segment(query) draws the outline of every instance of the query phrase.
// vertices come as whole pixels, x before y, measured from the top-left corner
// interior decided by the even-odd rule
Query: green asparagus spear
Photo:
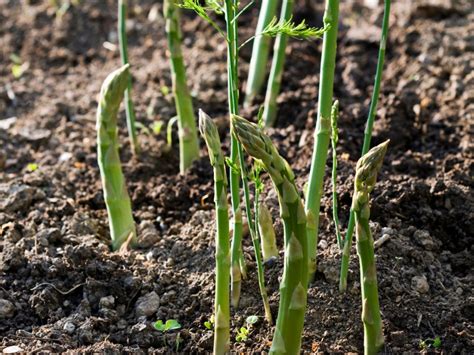
[[[259,93],[262,87],[267,71],[267,60],[270,52],[271,36],[259,35],[270,22],[275,15],[279,0],[263,0],[261,7],[254,40],[249,68],[248,78],[246,86],[246,94],[244,104],[246,107],[251,105],[254,99]]]
[[[287,44],[288,36],[283,33],[277,34],[277,36],[274,46],[274,55],[271,69],[268,81],[265,99],[264,120],[265,126],[269,127],[273,126],[277,115],[277,100],[280,90],[284,67],[286,46]],[[283,0],[280,18],[281,23],[291,19],[293,10],[294,0]]]
[[[136,155],[139,153],[139,145],[136,131],[135,114],[134,105],[131,97],[132,85],[132,77],[129,75],[127,86],[125,93],[125,102],[127,126],[129,134],[129,138],[133,154]],[[128,45],[126,29],[126,22],[127,14],[128,0],[118,0],[118,24],[119,42],[122,65],[125,65],[129,63],[128,58]]]
[[[387,141],[373,148],[357,162],[352,209],[355,213],[356,227],[357,250],[360,264],[360,272],[362,303],[362,319],[364,326],[364,354],[369,355],[376,354],[380,350],[384,343],[382,324],[379,303],[375,261],[374,252],[374,243],[369,224],[370,210],[369,201],[371,192],[374,188],[376,181],[377,174],[381,167],[387,148],[389,141]]]
[[[338,212],[337,189],[336,190],[337,182],[337,156],[336,147],[339,139],[338,136],[338,130],[337,123],[339,112],[339,102],[335,101],[332,107],[331,114],[331,135],[332,157],[332,197],[333,217],[333,221],[335,225],[335,229],[337,242],[340,249],[344,248],[343,247],[343,243],[340,231]]]
[[[199,130],[206,143],[208,149],[210,161],[214,171],[214,184],[216,215],[216,223],[217,229],[215,242],[216,248],[216,271],[215,294],[215,312],[214,317],[215,321],[214,332],[214,354],[224,354],[229,350],[230,328],[230,297],[229,292],[230,270],[229,217],[228,211],[227,194],[227,181],[224,156],[221,150],[221,144],[217,129],[209,116],[200,110],[199,113]]]
[[[166,21],[166,30],[170,55],[172,73],[173,93],[178,119],[180,159],[180,172],[183,173],[190,167],[193,161],[199,157],[199,147],[193,103],[187,86],[186,71],[181,49],[181,33],[179,23],[179,8],[175,5],[174,0],[164,0],[163,10]]]
[[[238,116],[233,115],[231,120],[234,133],[248,154],[262,163],[272,180],[279,197],[280,211],[284,223],[285,257],[283,276],[280,286],[280,300],[278,316],[270,354],[298,354],[301,346],[301,336],[303,328],[307,296],[308,264],[308,257],[306,227],[306,216],[300,195],[294,182],[294,175],[288,163],[279,154],[269,137],[262,132],[259,127]]]
[[[275,230],[274,232],[272,217],[268,208],[263,202],[259,202],[259,208],[258,223],[260,235],[261,236],[262,252],[264,261],[268,261],[270,259],[274,257],[278,257],[278,250],[276,245]]]
[[[305,206],[308,218],[307,228],[308,236],[308,244],[310,259],[310,281],[313,279],[317,264],[317,251],[319,227],[319,215],[326,163],[330,137],[329,135],[331,126],[330,118],[333,99],[334,78],[336,57],[338,25],[339,13],[339,0],[326,0],[325,11],[323,20],[325,27],[329,25],[329,30],[324,33],[323,41],[322,58],[320,73],[320,79],[318,109],[318,114],[315,132],[315,139],[310,172],[308,183],[308,193]]]
[[[119,249],[125,241],[130,241],[132,244],[136,242],[136,233],[135,224],[132,215],[131,202],[128,194],[123,175],[119,155],[119,147],[117,121],[117,114],[129,81],[129,65],[127,64],[108,75],[103,84],[101,89],[97,113],[97,131],[98,163],[100,170],[105,202],[107,207],[112,245],[113,250]]]
[[[382,25],[382,31],[379,48],[378,59],[373,92],[366,124],[364,132],[364,140],[361,157],[362,156],[367,153],[370,147],[373,126],[375,118],[377,107],[381,84],[384,63],[387,37],[388,36],[391,0],[385,0],[384,15]],[[352,242],[355,220],[355,214],[351,210],[345,238],[341,262],[340,281],[339,288],[341,292],[345,292],[347,285],[347,276],[349,265]]]

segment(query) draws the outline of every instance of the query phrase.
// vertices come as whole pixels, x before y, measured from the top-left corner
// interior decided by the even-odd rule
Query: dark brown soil
[[[179,176],[177,147],[167,150],[164,134],[140,134],[144,152],[138,160],[131,157],[124,124],[121,131],[124,168],[140,233],[140,248],[125,255],[110,252],[107,221],[96,160],[95,135],[96,98],[103,78],[120,64],[117,43],[115,1],[87,0],[58,17],[48,1],[0,0],[0,349],[15,345],[26,351],[59,352],[204,352],[212,350],[212,333],[202,324],[212,316],[214,252],[213,232],[212,173],[205,151],[187,176]],[[373,143],[391,138],[390,149],[373,195],[372,216],[375,239],[387,234],[389,238],[376,252],[387,353],[419,352],[420,341],[440,336],[442,353],[474,353],[473,243],[474,239],[473,157],[474,71],[474,8],[471,0],[449,1],[419,0],[394,2],[384,78]],[[339,187],[341,224],[347,225],[355,163],[359,156],[375,68],[382,8],[369,9],[358,2],[346,1],[342,7],[335,94],[341,105]],[[322,206],[318,274],[310,290],[303,346],[305,352],[361,352],[363,344],[357,258],[352,256],[348,293],[340,296],[337,282],[340,257],[331,220],[330,184],[327,180]],[[283,84],[277,128],[269,131],[294,169],[301,187],[308,176],[316,112],[321,42],[291,41]],[[134,97],[139,121],[146,126],[157,120],[168,121],[174,114],[173,98],[162,89],[171,85],[162,17],[150,22],[149,15],[155,1],[137,0],[133,2],[129,24],[131,60],[134,77]],[[225,44],[213,29],[191,14],[184,15],[185,49],[189,78],[196,104],[221,122],[226,122]],[[244,241],[250,277],[244,284],[240,309],[232,311],[232,341],[248,315],[263,316],[250,241]],[[241,352],[268,351],[273,329],[260,318],[246,342],[232,342],[232,350]],[[278,302],[278,280],[281,270],[281,260],[265,268],[272,309],[276,317]],[[320,26],[323,2],[311,8],[308,1],[298,1],[295,17]],[[183,328],[163,336],[151,326],[157,320],[177,319]],[[252,35],[257,16],[255,9],[241,18],[241,39]],[[10,54],[17,54],[29,67],[18,80],[12,76]],[[241,77],[245,79],[251,47],[241,50]],[[277,218],[276,197],[269,187],[265,196]],[[252,118],[258,109],[257,105],[243,114]],[[278,242],[282,242],[281,224],[277,221]],[[27,169],[30,162],[40,167],[32,173]]]

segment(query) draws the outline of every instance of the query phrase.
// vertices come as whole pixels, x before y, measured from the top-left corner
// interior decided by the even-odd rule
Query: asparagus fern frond
[[[266,35],[271,37],[275,37],[280,34],[284,34],[290,37],[298,39],[302,39],[319,38],[329,29],[330,25],[326,24],[323,28],[317,28],[308,26],[304,20],[297,24],[294,22],[292,17],[285,21],[279,21],[275,16],[260,34],[261,35]]]
[[[207,22],[216,29],[218,33],[227,39],[227,37],[224,32],[214,20],[213,21],[209,15],[209,12],[214,12],[218,14],[222,14],[224,10],[222,4],[217,0],[210,0],[206,1],[206,6],[202,6],[199,0],[181,0],[183,1],[177,4],[180,8],[186,9],[194,11],[197,15]]]

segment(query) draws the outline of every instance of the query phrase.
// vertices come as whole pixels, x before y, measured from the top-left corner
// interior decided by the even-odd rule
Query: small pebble
[[[71,322],[69,321],[65,323],[63,327],[63,330],[69,334],[73,334],[76,328],[76,326]]]
[[[2,352],[5,354],[21,353],[25,351],[21,348],[15,345],[13,346],[11,346],[4,348]]]
[[[135,310],[137,317],[145,316],[147,317],[151,316],[156,313],[160,305],[160,297],[153,291],[141,297],[137,301]]]
[[[9,301],[4,299],[0,299],[0,319],[4,319],[13,317],[15,310],[15,308],[12,302]]]
[[[412,282],[412,286],[415,290],[421,294],[424,294],[429,292],[429,285],[427,280],[425,276],[414,276],[411,281]]]

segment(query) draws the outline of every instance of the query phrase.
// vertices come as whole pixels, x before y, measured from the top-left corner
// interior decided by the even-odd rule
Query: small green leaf
[[[206,321],[205,323],[204,321],[204,325],[207,329],[211,330],[213,327],[211,322],[210,321]]]
[[[436,349],[440,348],[442,343],[440,337],[438,336],[439,337],[435,337],[435,339],[433,341],[433,347]]]
[[[167,96],[170,92],[170,90],[168,86],[164,85],[160,87],[160,90],[163,96]]]
[[[12,75],[17,79],[21,77],[24,71],[23,70],[23,66],[18,64],[13,64],[12,67]]]
[[[36,171],[39,167],[38,164],[34,163],[29,163],[27,166],[27,170],[31,172],[32,172]]]
[[[246,318],[246,322],[248,325],[252,325],[256,323],[258,320],[258,316],[254,315],[252,315]]]
[[[181,324],[177,321],[173,319],[169,319],[171,320],[167,320],[165,326],[165,331],[180,329],[181,328]]]
[[[165,332],[166,330],[165,324],[164,324],[162,320],[159,320],[154,323],[154,328],[159,331],[161,332]]]
[[[154,134],[158,135],[160,134],[163,127],[164,126],[164,122],[162,121],[156,121],[151,124],[151,128]]]

